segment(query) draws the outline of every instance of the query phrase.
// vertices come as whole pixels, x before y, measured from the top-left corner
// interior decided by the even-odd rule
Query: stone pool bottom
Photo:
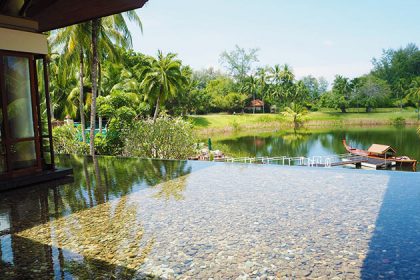
[[[158,181],[154,172],[139,179],[126,180],[135,162],[127,161],[127,170],[114,174],[103,164],[93,164],[89,158],[83,164],[85,171],[75,172],[75,182],[41,191],[31,188],[28,192],[34,193],[25,197],[25,189],[0,194],[0,218],[3,212],[3,228],[0,226],[1,248],[0,279],[28,278],[41,279],[229,279],[420,279],[420,174],[380,171],[376,172],[339,169],[320,169],[234,164],[202,164],[189,161],[182,166],[186,172],[168,171]],[[31,209],[41,207],[47,203],[47,211]]]

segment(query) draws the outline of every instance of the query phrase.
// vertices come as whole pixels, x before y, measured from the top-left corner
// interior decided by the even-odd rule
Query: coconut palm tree
[[[86,22],[81,24],[75,25],[57,30],[58,31],[52,33],[49,37],[49,42],[53,50],[60,50],[63,54],[64,59],[66,63],[61,66],[64,67],[74,67],[75,64],[78,64],[79,88],[79,111],[82,130],[82,136],[83,142],[86,142],[85,129],[86,126],[85,121],[84,98],[84,81],[85,57],[86,57],[90,42],[89,36],[90,32],[90,25]]]
[[[304,121],[304,117],[308,112],[306,108],[298,103],[292,102],[289,106],[285,107],[284,111],[281,114],[288,119],[289,119],[293,122],[294,126],[295,129],[299,127],[302,123]]]
[[[74,95],[69,94],[77,84],[77,80],[75,78],[75,68],[68,65],[64,57],[57,55],[53,55],[49,58],[54,62],[50,64],[49,70],[51,79],[50,89],[52,118],[57,117],[63,119],[68,115],[72,117],[75,117],[77,113],[77,97],[73,94]]]
[[[289,65],[286,64],[282,66],[276,65],[270,69],[270,73],[269,77],[273,85],[271,94],[273,98],[280,99],[288,99],[293,93],[294,85],[294,81],[295,77]]]
[[[252,75],[244,79],[243,86],[243,90],[251,96],[254,102],[253,103],[253,114],[255,114],[255,104],[256,94],[258,90],[259,86],[259,82],[257,78],[254,76]]]
[[[100,81],[100,74],[100,60],[104,58],[118,58],[118,51],[116,46],[120,46],[126,48],[132,46],[132,38],[125,17],[129,20],[134,22],[142,29],[141,21],[135,11],[130,11],[123,14],[119,14],[98,19],[91,20],[91,56],[92,60],[91,69],[92,92],[90,125],[90,154],[94,156],[94,140],[96,124],[96,100],[98,93],[98,85]]]
[[[258,68],[256,73],[259,86],[260,94],[262,100],[264,103],[264,98],[265,98],[269,89],[269,83],[268,85],[269,77],[268,73],[269,69],[267,67],[265,68]],[[263,108],[263,113],[265,113],[265,105]]]
[[[411,100],[415,103],[417,104],[418,118],[419,121],[420,119],[420,77],[416,77],[418,78],[413,79],[410,85],[410,87],[408,91],[407,98]]]
[[[176,96],[176,95],[183,87],[187,83],[187,79],[182,75],[181,66],[181,61],[175,58],[178,55],[171,53],[167,54],[166,57],[159,49],[157,58],[149,57],[140,67],[140,76],[142,80],[140,87],[145,91],[146,99],[149,99],[155,102],[155,110],[153,118],[155,122],[159,112],[160,105],[170,97]]]

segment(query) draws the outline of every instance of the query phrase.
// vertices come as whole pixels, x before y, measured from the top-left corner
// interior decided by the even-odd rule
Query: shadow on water
[[[35,242],[29,239],[17,237],[13,237],[13,249],[15,253],[11,262],[0,260],[0,279],[8,280],[15,279],[128,279],[160,279],[152,275],[142,274],[136,270],[120,265],[115,265],[108,262],[93,258],[83,256],[77,257],[73,252],[53,246]],[[18,252],[19,249],[23,249],[22,253]]]
[[[409,173],[393,173],[389,173],[390,179],[388,185],[376,223],[374,232],[369,244],[369,250],[362,268],[362,279],[419,279],[420,275],[420,178],[419,174]]]
[[[144,236],[144,230],[138,210],[141,206],[130,200],[128,194],[147,188],[155,188],[155,199],[183,199],[183,193],[186,187],[188,175],[193,171],[206,167],[205,164],[182,161],[158,161],[109,157],[96,157],[59,156],[59,165],[63,167],[70,166],[74,168],[74,180],[61,181],[0,193],[0,279],[111,279],[154,278],[150,275],[143,275],[138,271],[154,244],[154,236]]]
[[[143,231],[140,223],[135,225],[136,208],[128,206],[126,200],[121,199],[114,208],[105,203],[96,208],[80,212],[67,216],[60,216],[60,206],[65,199],[60,194],[58,186],[43,186],[22,189],[13,195],[3,193],[0,206],[0,279],[130,279],[134,277],[142,279],[149,279],[153,276],[139,274],[136,268],[140,267],[149,253],[153,244],[153,240],[143,240]],[[124,247],[125,242],[134,246],[135,258],[125,261],[126,255],[118,255],[116,248]],[[118,221],[132,223],[132,227],[118,228]],[[90,230],[93,223],[92,216],[100,220],[96,226],[98,230]],[[110,238],[112,242],[102,242],[106,238]],[[113,236],[116,228],[119,236]],[[87,240],[90,247],[86,248]],[[134,233],[129,231],[134,228]]]

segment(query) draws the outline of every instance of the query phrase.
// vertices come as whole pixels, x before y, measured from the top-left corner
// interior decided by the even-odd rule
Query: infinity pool
[[[178,161],[162,161],[105,157],[98,158],[61,156],[59,160],[60,167],[74,167],[74,180],[0,193],[0,279],[210,279],[418,279],[420,271],[420,174],[395,172],[334,169],[310,169],[306,168]]]

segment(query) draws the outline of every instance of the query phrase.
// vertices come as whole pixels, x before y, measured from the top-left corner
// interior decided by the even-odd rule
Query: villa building
[[[48,46],[45,32],[85,21],[142,7],[148,0],[74,0],[70,1],[60,0],[0,0],[0,148],[0,190],[30,183],[38,182],[67,174],[69,171],[55,170],[52,138],[50,104],[48,86]]]

